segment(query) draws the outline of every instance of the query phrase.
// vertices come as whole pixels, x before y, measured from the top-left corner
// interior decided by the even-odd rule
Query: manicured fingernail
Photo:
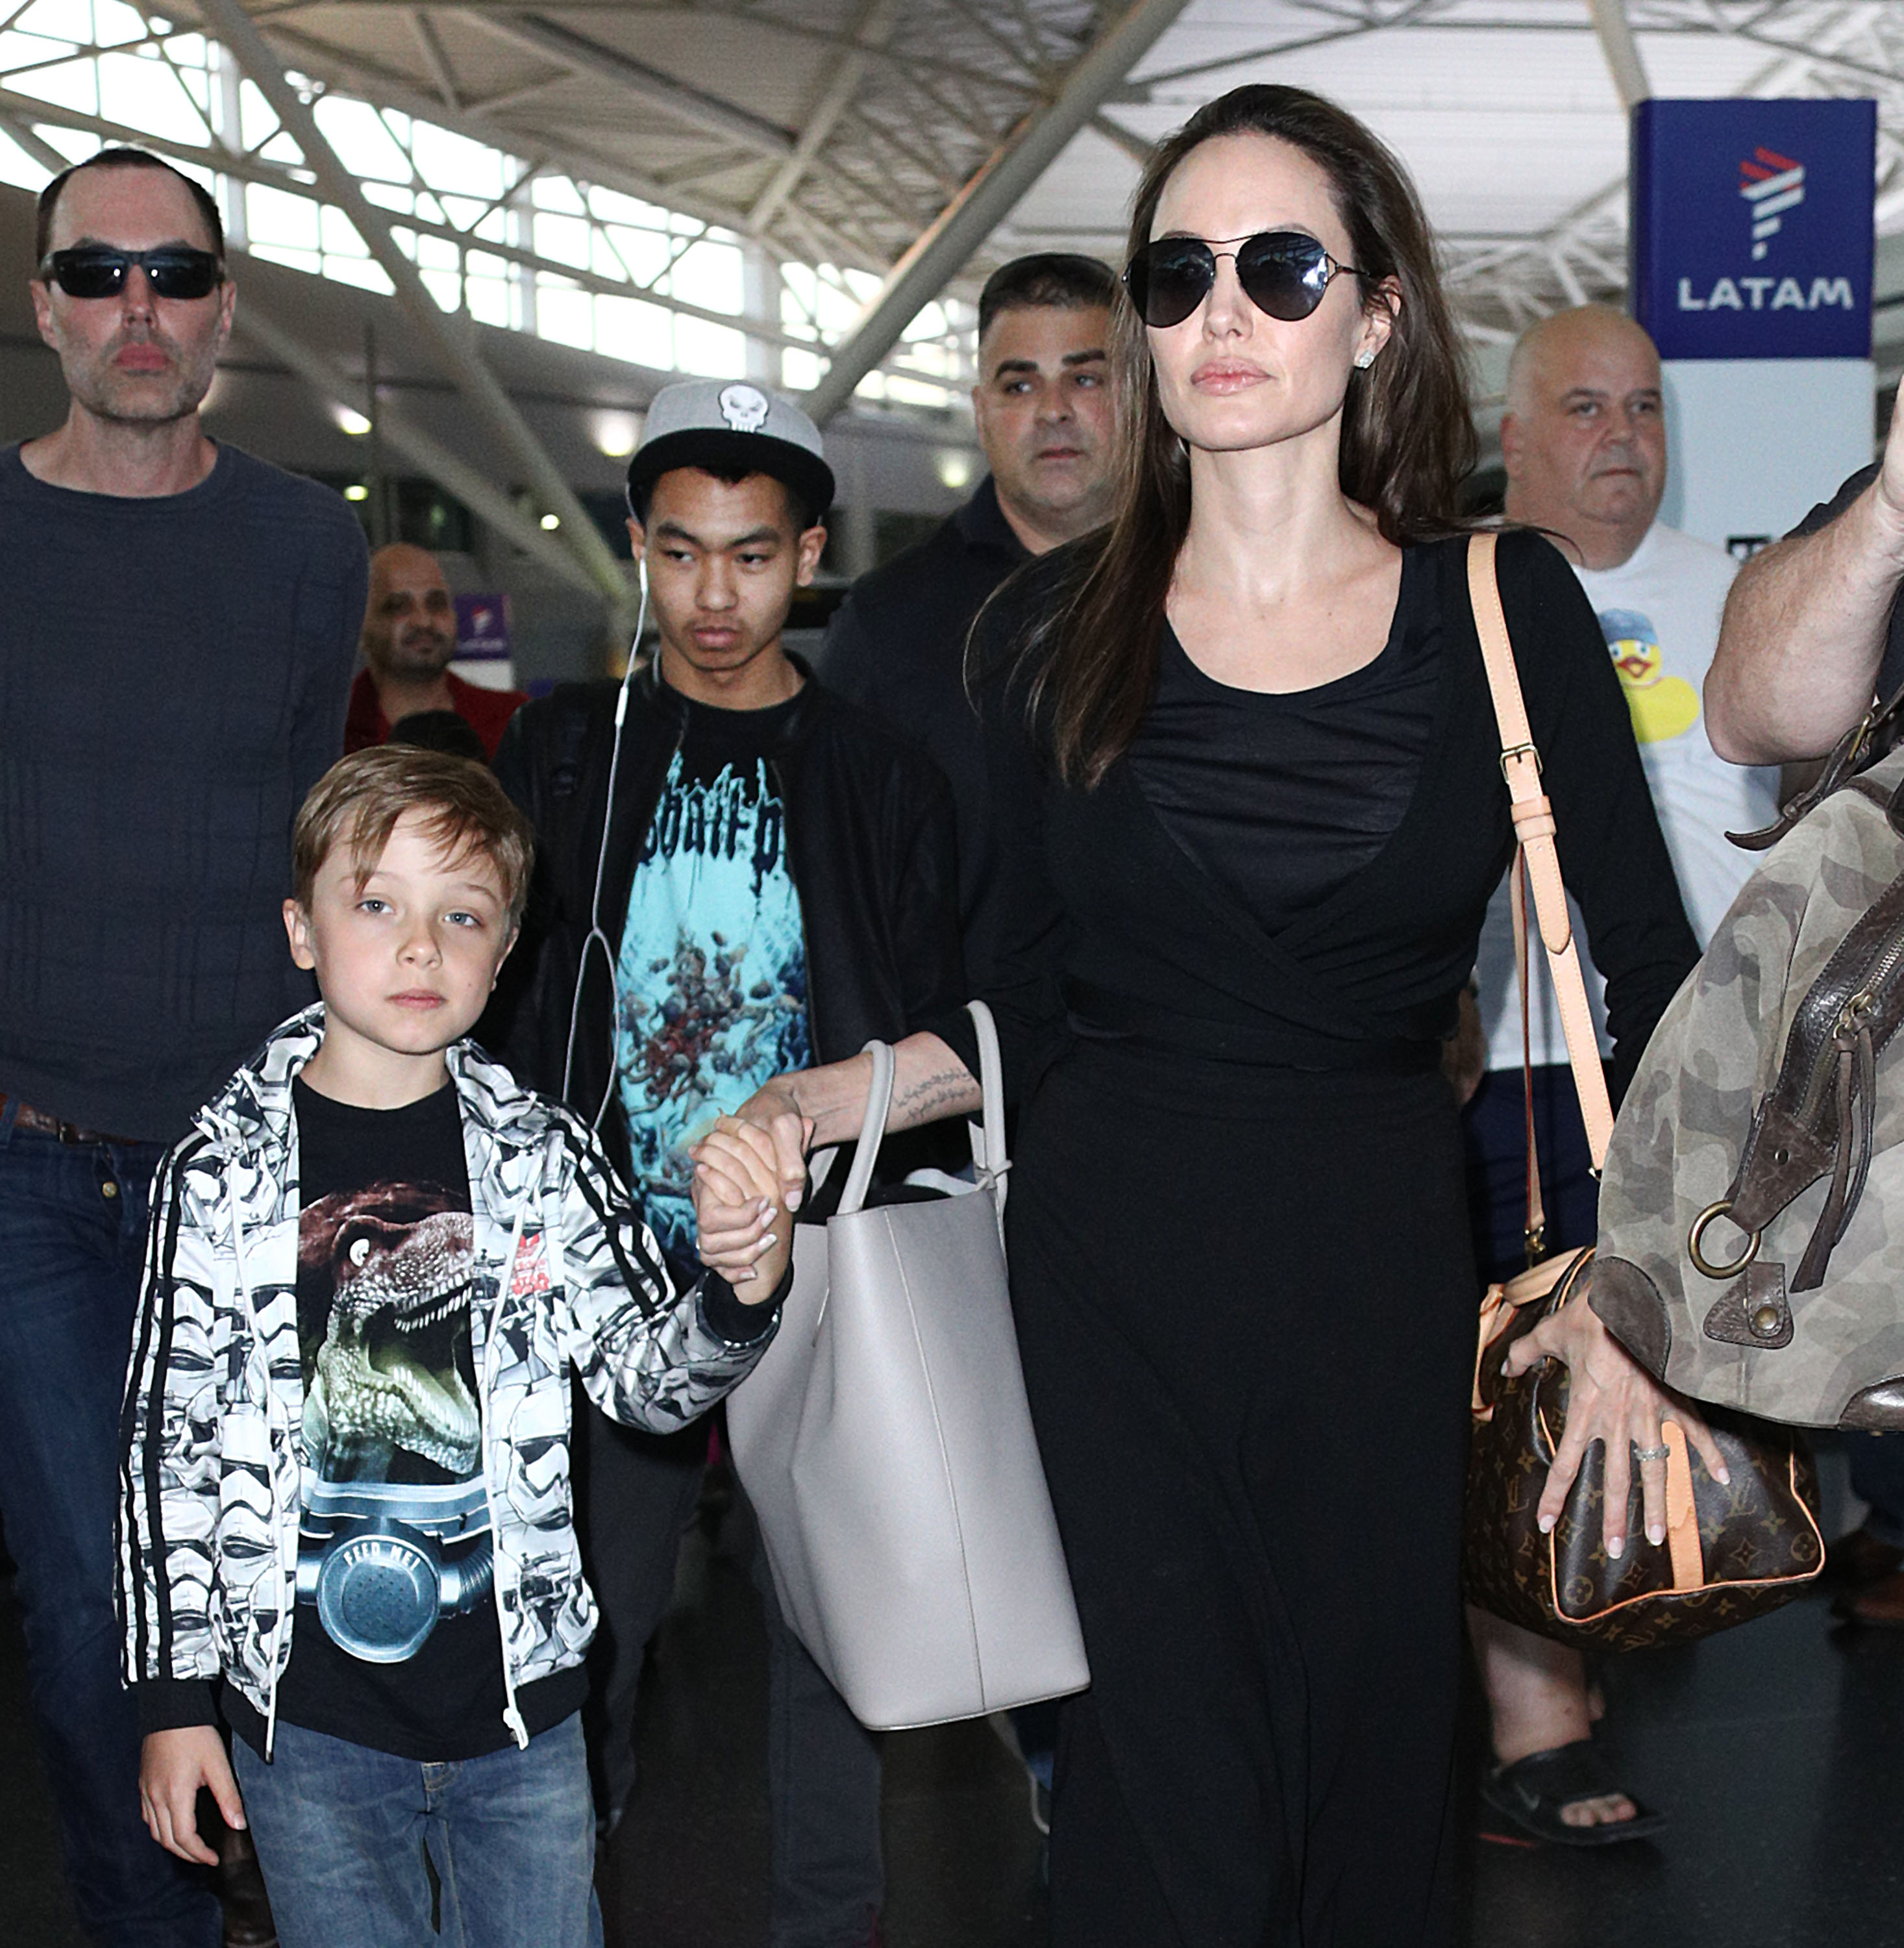
[[[797,1189],[787,1190],[785,1197],[786,1205],[789,1211],[794,1211],[800,1208],[803,1198],[803,1192]]]
[[[1623,1556],[1625,1545],[1623,1538],[1609,1536],[1607,1539],[1607,1549],[1609,1556],[1617,1560]]]
[[[1729,1473],[1723,1464],[1716,1472],[1714,1478],[1722,1484],[1729,1485]]]
[[[762,1238],[757,1249],[757,1257],[764,1255],[776,1246],[777,1240],[774,1234],[770,1233]]]
[[[1543,1534],[1550,1533],[1555,1526],[1555,1518],[1552,1515],[1543,1515],[1539,1518],[1538,1526]]]
[[[1667,1531],[1664,1525],[1655,1524],[1649,1525],[1648,1531],[1649,1540],[1655,1546],[1661,1544],[1665,1541]]]

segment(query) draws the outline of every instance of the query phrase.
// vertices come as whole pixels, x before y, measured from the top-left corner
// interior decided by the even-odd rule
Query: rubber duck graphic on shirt
[[[1699,693],[1691,683],[1664,672],[1658,633],[1649,618],[1636,611],[1614,609],[1601,612],[1599,619],[1626,698],[1638,742],[1643,745],[1669,742],[1685,734],[1698,722],[1701,707]]]

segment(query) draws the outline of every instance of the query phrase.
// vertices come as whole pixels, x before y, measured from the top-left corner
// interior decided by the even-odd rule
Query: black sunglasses
[[[1144,245],[1133,256],[1123,279],[1133,306],[1146,325],[1161,330],[1180,324],[1196,310],[1214,287],[1217,258],[1227,256],[1234,262],[1241,288],[1257,308],[1272,318],[1290,322],[1307,317],[1317,309],[1332,278],[1344,273],[1359,276],[1363,273],[1333,259],[1318,240],[1301,232],[1285,231],[1256,233],[1245,238],[1208,240],[1185,237],[1164,237]]]
[[[181,246],[169,246],[144,251],[129,251],[105,246],[86,245],[51,253],[39,267],[42,281],[56,283],[67,296],[83,299],[107,299],[119,296],[132,266],[141,268],[153,296],[166,299],[185,300],[203,299],[225,281],[225,268],[221,259],[212,253]]]

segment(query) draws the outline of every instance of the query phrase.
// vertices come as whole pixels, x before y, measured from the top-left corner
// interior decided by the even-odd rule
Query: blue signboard
[[[1633,311],[1666,359],[1863,358],[1870,356],[1876,104],[1866,99],[1732,99],[1715,101],[1646,100],[1634,110],[1632,128],[1631,265]]]
[[[507,595],[501,594],[459,594],[454,598],[457,620],[457,659],[460,662],[507,660],[510,654]]]

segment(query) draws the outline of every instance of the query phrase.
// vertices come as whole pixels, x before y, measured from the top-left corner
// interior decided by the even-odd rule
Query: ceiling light
[[[353,483],[343,489],[344,497],[348,501],[362,502],[368,498],[368,488],[362,483]]]
[[[333,407],[333,416],[336,423],[344,433],[353,437],[359,437],[367,434],[371,430],[371,421],[363,414],[347,406],[340,405]]]
[[[547,532],[553,532],[559,529],[561,524],[560,516],[550,512],[541,516],[540,525],[542,529]]]
[[[935,464],[938,477],[946,487],[954,491],[961,491],[969,485],[973,474],[972,456],[963,451],[944,451],[937,456]]]
[[[611,459],[625,459],[631,455],[640,440],[640,420],[631,413],[604,412],[596,415],[594,423],[594,441],[600,453]]]

